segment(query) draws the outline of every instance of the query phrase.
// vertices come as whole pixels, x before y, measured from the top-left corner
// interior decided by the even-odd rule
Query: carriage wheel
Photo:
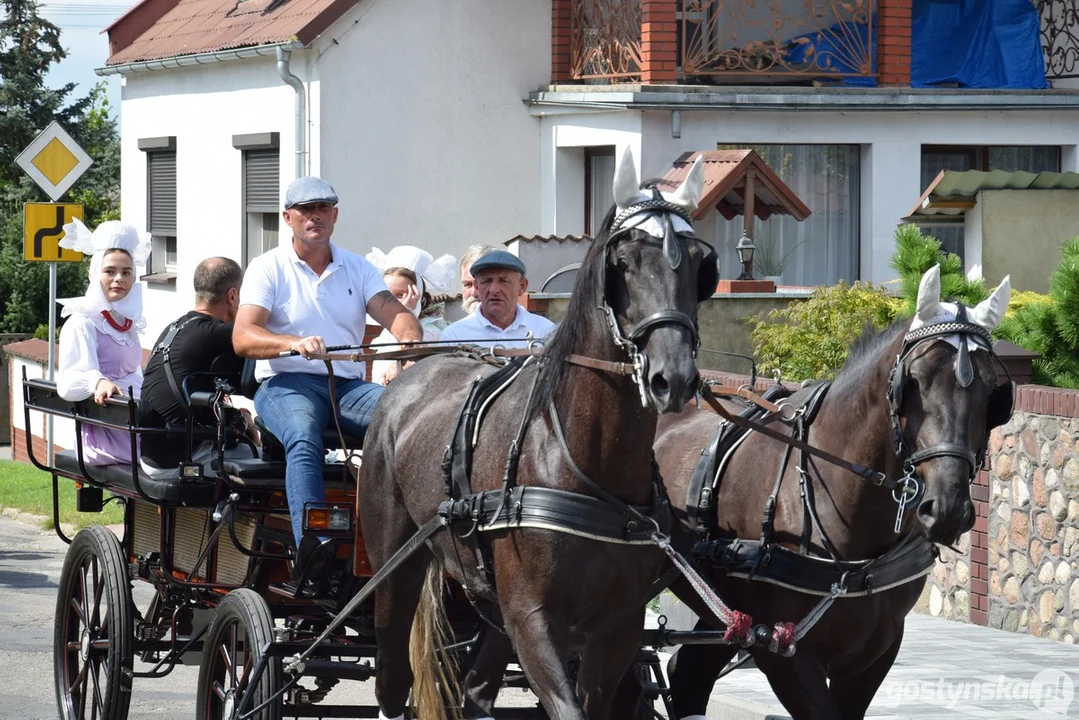
[[[124,720],[127,716],[131,698],[131,675],[133,663],[133,604],[126,564],[118,538],[109,530],[100,526],[91,526],[78,533],[69,548],[64,563],[58,591],[54,635],[54,673],[59,714],[61,720]]]
[[[198,682],[197,718],[212,720],[230,720],[236,716],[245,695],[251,695],[244,712],[249,712],[267,701],[281,689],[283,683],[281,661],[278,657],[268,657],[260,678],[254,679],[258,686],[249,689],[253,673],[267,644],[274,639],[274,624],[267,602],[254,591],[245,588],[231,591],[219,605],[204,643]],[[282,700],[278,698],[251,717],[257,720],[279,720],[282,716]]]

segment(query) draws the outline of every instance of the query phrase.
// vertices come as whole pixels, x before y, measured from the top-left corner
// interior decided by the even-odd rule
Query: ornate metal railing
[[[574,79],[601,79],[629,81],[639,79],[641,71],[641,0],[576,0],[573,4],[571,32],[571,74]]]
[[[1041,43],[1045,59],[1047,79],[1075,78],[1079,77],[1079,2],[1075,0],[1038,0],[1041,32]]]
[[[686,76],[744,76],[757,77],[768,74],[816,77],[871,77],[874,73],[874,0],[681,0],[682,73]]]

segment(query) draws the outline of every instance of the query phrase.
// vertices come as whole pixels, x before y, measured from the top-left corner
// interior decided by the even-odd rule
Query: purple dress
[[[85,462],[96,465],[121,464],[131,464],[131,436],[127,431],[84,425],[82,431]],[[129,346],[119,344],[111,337],[99,332],[97,337],[98,345],[98,365],[101,373],[111,379],[128,377],[141,370],[142,350],[141,345]],[[114,380],[126,396],[130,390],[123,383]],[[140,391],[141,381],[133,387],[136,398]]]

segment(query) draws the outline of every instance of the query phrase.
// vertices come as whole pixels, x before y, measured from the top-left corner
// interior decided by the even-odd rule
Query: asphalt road
[[[53,621],[58,583],[67,546],[50,531],[44,532],[27,523],[0,516],[0,720],[51,720],[57,717],[53,673]],[[192,666],[178,666],[171,675],[160,679],[135,679],[129,720],[191,720],[195,714],[195,697],[198,669]],[[328,703],[373,703],[373,682],[343,682],[327,699]],[[509,706],[534,707],[535,696],[523,691],[505,691],[499,704]],[[145,584],[136,582],[136,603],[144,609],[149,598]],[[136,659],[136,668],[149,669]]]

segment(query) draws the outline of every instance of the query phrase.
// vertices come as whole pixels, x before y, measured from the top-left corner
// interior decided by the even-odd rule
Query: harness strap
[[[797,448],[810,455],[815,456],[838,467],[848,470],[877,486],[894,489],[900,485],[896,480],[872,469],[843,459],[835,455],[819,449],[801,440],[783,434],[759,422],[733,415],[722,406],[707,385],[702,385],[700,393],[702,398],[722,417],[733,423]]]
[[[162,365],[170,388],[176,400],[185,414],[190,413],[190,406],[180,387],[171,364],[171,345],[177,336],[189,323],[198,318],[198,315],[184,319],[182,323],[178,320],[171,324],[165,336],[153,350],[152,354],[162,353]]]

